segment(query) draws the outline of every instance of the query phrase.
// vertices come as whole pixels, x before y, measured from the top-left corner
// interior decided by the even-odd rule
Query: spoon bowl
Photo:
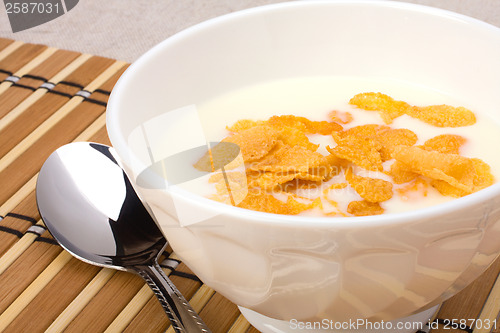
[[[79,142],[65,145],[54,152],[46,161],[42,167],[37,180],[36,193],[37,204],[41,217],[49,231],[62,247],[78,259],[91,264],[135,273],[143,277],[158,298],[169,318],[176,332],[211,332],[160,268],[157,261],[167,245],[167,241],[134,190],[127,176],[120,166],[111,147],[95,143]]]

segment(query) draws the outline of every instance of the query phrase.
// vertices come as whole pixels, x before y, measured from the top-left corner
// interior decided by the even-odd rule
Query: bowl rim
[[[109,98],[106,113],[106,121],[107,131],[113,146],[119,156],[132,154],[127,147],[126,140],[119,127],[120,111],[120,90],[127,84],[128,78],[169,46],[179,40],[196,33],[206,27],[243,16],[285,8],[319,6],[323,5],[362,6],[383,7],[400,9],[427,14],[443,19],[452,19],[493,31],[498,34],[500,40],[500,27],[491,24],[469,16],[444,9],[418,4],[388,0],[304,0],[271,4],[240,10],[209,19],[194,25],[174,34],[156,45],[134,61],[118,80],[112,90]],[[367,216],[339,217],[288,215],[260,212],[228,205],[185,191],[166,191],[181,200],[186,200],[210,210],[218,212],[216,216],[221,215],[231,216],[240,219],[250,220],[254,223],[276,224],[308,227],[325,227],[354,228],[371,226],[405,224],[417,220],[436,218],[481,204],[500,196],[500,181],[488,187],[463,197],[431,206],[408,211]]]

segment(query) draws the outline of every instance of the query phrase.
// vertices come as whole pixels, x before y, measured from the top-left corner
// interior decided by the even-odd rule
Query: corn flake
[[[362,125],[354,127],[344,131],[338,132],[339,135],[343,137],[353,136],[358,137],[362,137],[369,140],[373,140],[379,143],[378,148],[382,161],[388,160],[392,158],[392,151],[396,145],[414,145],[418,139],[416,134],[410,130],[406,129],[393,129],[388,126],[373,124],[369,124],[367,125]]]
[[[379,171],[383,170],[382,161],[379,151],[382,147],[378,141],[368,138],[353,135],[341,136],[336,133],[331,134],[337,144],[334,148],[326,147],[329,152],[339,158],[347,160],[367,170],[375,170]]]
[[[378,202],[370,202],[366,201],[362,200],[364,201],[353,201],[349,203],[347,208],[347,212],[355,216],[362,216],[379,215],[384,213],[384,209],[382,208]]]
[[[280,200],[276,198],[271,194],[266,192],[257,190],[249,192],[245,199],[236,205],[239,207],[263,212],[279,214],[295,215],[312,208],[318,203],[316,202],[309,204],[300,203],[290,196],[286,202]]]
[[[409,129],[388,129],[380,132],[376,138],[381,144],[380,154],[383,161],[389,160],[393,158],[392,153],[395,147],[399,145],[403,145],[410,146],[414,145],[418,139],[417,135]]]
[[[391,124],[394,119],[404,114],[413,117],[437,127],[458,127],[472,125],[477,121],[473,112],[463,107],[455,107],[447,105],[435,105],[422,107],[416,106],[412,106],[405,102],[395,100],[390,96],[380,93],[369,92],[356,95],[350,100],[350,104],[354,105],[362,109],[370,111],[379,111],[382,118],[386,124]]]
[[[278,152],[268,158],[253,164],[249,169],[256,171],[255,170],[277,172],[308,172],[310,168],[314,168],[324,163],[325,157],[319,153],[311,151],[301,146],[296,146],[292,147],[285,145]]]
[[[352,122],[354,118],[353,117],[351,113],[347,112],[340,111],[336,110],[332,110],[328,115],[331,120],[338,123],[344,124],[348,124]]]
[[[226,138],[221,142],[232,142],[240,147],[243,158],[245,162],[250,162],[258,160],[267,154],[277,143],[279,133],[274,128],[267,126],[256,126],[244,130],[232,136]]]
[[[276,189],[283,192],[292,193],[298,190],[301,190],[316,189],[322,186],[322,182],[318,182],[299,179],[296,178],[288,182],[281,184],[278,185],[275,189]]]
[[[406,183],[412,181],[418,177],[418,174],[414,172],[407,166],[402,162],[395,160],[391,165],[389,174],[392,178],[393,180],[396,184],[401,184]]]
[[[443,153],[455,154],[459,154],[460,148],[467,140],[463,137],[459,135],[443,134],[444,135],[439,135],[432,138],[426,141],[423,146],[425,150],[437,151]]]
[[[353,174],[352,169],[350,168],[346,171],[345,176],[350,185],[365,201],[372,202],[382,202],[390,199],[393,195],[393,187],[392,183],[381,179],[372,178],[368,177],[364,177]]]
[[[482,160],[477,158],[471,159],[474,168],[473,183],[472,190],[463,189],[452,185],[445,181],[441,180],[436,180],[432,181],[431,185],[439,191],[443,195],[455,197],[461,197],[474,192],[478,191],[491,185],[494,183],[494,177],[491,173],[490,166]]]
[[[279,173],[269,172],[265,172],[260,175],[256,181],[255,185],[261,188],[266,190],[270,190],[281,184],[285,183],[292,180],[296,178],[296,173]]]
[[[319,121],[312,121],[304,117],[300,117],[292,115],[284,115],[282,116],[273,116],[268,120],[268,124],[272,126],[286,126],[295,128],[307,134],[317,134],[328,135],[335,131],[342,130],[342,126],[335,122]]]
[[[319,145],[311,143],[309,139],[304,132],[294,127],[285,126],[277,129],[279,134],[278,138],[285,144],[291,146],[301,146],[309,150],[314,151],[318,149]]]
[[[243,119],[238,121],[230,127],[226,127],[228,131],[235,133],[238,133],[251,128],[254,127],[258,126],[265,125],[265,121],[256,121],[247,119]]]
[[[445,154],[433,151],[428,151],[418,147],[397,146],[394,151],[394,156],[396,160],[402,162],[412,171],[436,180],[442,180],[453,186],[470,193],[472,190],[474,174],[474,167],[473,163],[470,159],[454,154]]]
[[[445,105],[432,105],[434,106],[420,107],[415,106],[407,109],[406,114],[437,127],[459,127],[472,125],[476,122],[476,118],[473,112],[463,107],[456,107]]]
[[[386,124],[391,124],[394,119],[404,114],[410,105],[404,102],[397,101],[387,95],[380,93],[376,93],[371,92],[367,93],[363,93],[355,95],[349,102],[349,103],[358,107],[365,110],[372,111],[379,111],[382,118]]]

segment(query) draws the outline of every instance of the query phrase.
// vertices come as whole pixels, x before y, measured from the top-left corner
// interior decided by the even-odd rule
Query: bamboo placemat
[[[127,67],[126,63],[101,57],[0,38],[0,289],[0,332],[163,332],[169,328],[168,320],[153,294],[141,279],[133,274],[94,267],[75,259],[57,245],[45,228],[37,211],[34,192],[37,174],[45,159],[57,148],[72,141],[91,141],[110,144],[106,132],[104,115],[108,96],[115,82]],[[500,309],[500,260],[497,260],[482,277],[460,293],[443,304],[435,318],[441,328],[430,330],[434,333],[449,332],[499,333],[500,328],[489,330],[471,325],[474,319],[498,321]],[[168,248],[160,265],[214,332],[257,332],[240,314],[236,306],[206,286]],[[468,326],[453,330],[444,324],[453,319],[460,320]],[[428,326],[422,331],[429,332]]]

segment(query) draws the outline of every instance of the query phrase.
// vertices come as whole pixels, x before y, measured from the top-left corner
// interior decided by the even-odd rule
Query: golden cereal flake
[[[279,116],[273,116],[267,120],[267,124],[270,126],[279,127],[283,127],[285,126],[294,128],[299,130],[305,133],[307,132],[307,128],[305,124],[299,119],[301,118],[296,116],[290,115],[283,115]]]
[[[362,109],[370,111],[379,111],[382,118],[386,124],[391,124],[394,119],[404,114],[410,106],[408,103],[400,101],[395,100],[389,96],[381,93],[368,92],[366,93],[361,93],[354,96],[349,102],[352,105],[354,105]]]
[[[277,199],[273,195],[261,190],[250,191],[244,199],[236,205],[241,208],[251,209],[252,210],[271,213],[280,214],[287,214],[290,210],[286,203]]]
[[[367,170],[378,171],[383,171],[382,160],[379,151],[382,147],[378,141],[368,138],[351,135],[342,137],[334,133],[332,136],[337,144],[334,148],[326,147],[329,152],[339,158],[347,160]]]
[[[473,183],[474,185],[474,191],[476,191],[487,187],[491,185],[495,182],[495,178],[491,173],[491,167],[487,163],[482,160],[478,158],[472,158],[471,160],[473,163],[475,171]]]
[[[308,203],[305,203],[297,201],[293,196],[289,196],[286,203],[290,207],[291,211],[289,214],[294,215],[295,215],[314,208],[318,208],[322,209],[323,206],[320,198],[317,198],[312,201]]]
[[[242,184],[238,182],[234,182],[230,180],[226,182],[224,179],[216,183],[216,187],[217,195],[221,198],[228,198],[230,203],[233,205],[242,201],[246,197],[248,190],[246,184]]]
[[[392,163],[390,167],[390,171],[388,173],[396,184],[401,184],[409,182],[417,178],[418,174],[412,171],[411,170],[407,165],[402,162],[396,160]]]
[[[272,126],[276,126],[280,127],[285,126],[292,127],[298,129],[307,134],[316,134],[329,135],[333,132],[342,130],[342,126],[335,122],[321,121],[312,121],[306,118],[292,115],[283,115],[281,116],[273,116],[268,120],[268,124]]]
[[[256,181],[255,185],[261,188],[266,190],[270,190],[281,184],[285,183],[292,180],[296,178],[295,173],[282,173],[266,172],[262,172]]]
[[[288,182],[281,184],[280,184],[275,188],[282,192],[292,193],[298,190],[309,189],[316,189],[320,187],[321,187],[322,182],[318,182],[299,179],[295,178]]]
[[[346,170],[345,176],[350,185],[365,201],[372,202],[382,202],[390,199],[393,195],[393,187],[392,183],[381,179],[372,178],[368,177],[364,177],[356,175],[352,172],[352,167]]]
[[[377,137],[381,133],[391,129],[389,126],[376,124],[363,124],[365,125],[360,125],[352,127],[348,129],[338,132],[338,135],[342,137],[355,136],[363,137],[372,139]]]
[[[478,191],[491,185],[495,182],[494,177],[491,173],[491,169],[489,165],[480,159],[476,158],[471,159],[474,167],[473,186],[472,191],[465,190],[452,185],[442,180],[432,180],[431,185],[439,191],[443,195],[455,197],[461,197],[474,192]]]
[[[257,170],[275,172],[300,172],[305,173],[309,171],[309,169],[314,168],[324,163],[325,157],[319,153],[311,151],[301,146],[296,146],[292,147],[285,145],[280,151],[269,158],[263,160],[253,164],[250,169],[255,171]]]
[[[321,182],[323,178],[322,176],[315,175],[307,173],[296,173],[292,172],[286,173],[264,172],[260,176],[256,181],[256,185],[264,189],[271,189],[275,188],[280,185],[288,182],[292,180],[297,179],[316,182]]]
[[[417,142],[418,138],[416,134],[412,131],[408,129],[400,128],[402,129],[390,129],[383,131],[379,132],[376,138],[381,144],[380,154],[383,161],[386,161],[392,159],[392,153],[395,147],[399,145],[413,146]]]
[[[394,151],[394,156],[396,160],[402,162],[412,171],[435,180],[442,180],[453,186],[470,193],[473,189],[474,167],[473,162],[468,158],[454,154],[445,154],[433,151],[427,151],[419,147],[397,146]]]
[[[347,112],[340,111],[336,110],[332,110],[328,115],[331,120],[337,123],[346,124],[347,124],[351,123],[354,119],[351,113]]]
[[[303,131],[300,130],[293,127],[284,126],[279,128],[276,128],[279,134],[278,138],[285,144],[291,146],[301,146],[309,150],[314,151],[318,149],[319,145],[312,143]]]
[[[221,142],[232,142],[240,147],[243,158],[245,162],[250,162],[258,160],[267,154],[277,143],[279,133],[273,128],[269,126],[256,126],[244,130],[232,136],[227,137]]]
[[[382,118],[386,124],[391,124],[394,119],[404,114],[413,117],[437,127],[458,127],[471,125],[475,123],[476,119],[473,112],[463,107],[455,107],[447,105],[434,105],[421,107],[419,106],[412,106],[406,102],[394,100],[393,98],[385,94],[381,93],[368,92],[355,95],[350,101],[350,104],[354,105],[362,109],[370,111],[379,111]]]
[[[261,190],[257,190],[255,191],[250,191],[244,200],[237,204],[238,207],[243,208],[270,213],[292,215],[296,215],[304,211],[314,207],[319,203],[315,202],[308,204],[301,203],[294,199],[293,197],[289,196],[286,202],[284,202],[276,198],[271,194]]]
[[[239,120],[231,126],[226,127],[228,131],[232,132],[233,133],[238,133],[251,128],[253,127],[265,125],[265,122],[260,120],[258,121],[246,119],[242,119],[244,120]]]
[[[434,106],[418,107],[415,106],[407,110],[406,114],[410,116],[437,127],[459,127],[472,125],[476,123],[476,118],[473,112],[463,107],[455,107],[447,105],[432,105]]]
[[[380,145],[378,149],[380,153],[383,162],[392,158],[392,151],[396,145],[413,145],[417,142],[418,138],[416,134],[410,130],[402,128],[398,129],[394,129],[388,126],[375,124],[368,124],[366,125],[362,125],[356,126],[344,131],[338,132],[339,135],[343,137],[353,136],[358,137],[362,137],[371,140],[377,141]]]
[[[384,209],[382,208],[378,202],[369,202],[364,200],[362,201],[353,201],[349,203],[347,208],[347,212],[355,216],[362,216],[379,215],[384,213]]]
[[[447,134],[442,134],[427,140],[423,145],[424,149],[429,150],[437,151],[443,153],[455,154],[459,154],[460,148],[467,140],[463,137],[459,135]]]
[[[470,191],[464,190],[451,185],[447,182],[442,180],[440,180],[435,179],[431,181],[431,186],[435,188],[439,193],[445,196],[448,196],[458,198],[466,195],[471,193]]]
[[[197,169],[201,171],[210,172],[214,172],[219,170],[224,169],[228,170],[237,168],[243,166],[244,162],[241,157],[240,153],[241,149],[237,144],[226,142],[221,142],[216,145],[207,151],[193,166]]]

